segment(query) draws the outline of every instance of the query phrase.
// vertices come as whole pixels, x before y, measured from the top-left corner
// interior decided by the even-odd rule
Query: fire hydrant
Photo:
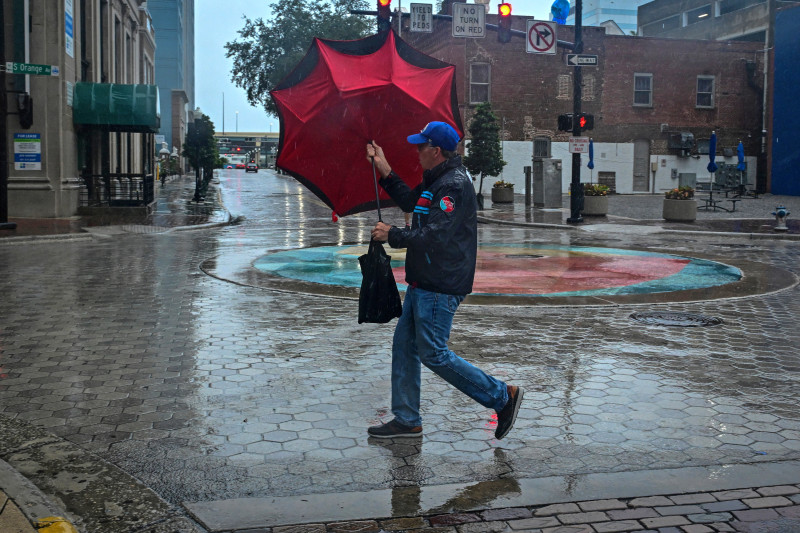
[[[777,206],[776,211],[772,213],[776,218],[776,225],[774,228],[775,231],[788,231],[788,228],[786,224],[786,220],[790,214],[787,209],[783,206]]]

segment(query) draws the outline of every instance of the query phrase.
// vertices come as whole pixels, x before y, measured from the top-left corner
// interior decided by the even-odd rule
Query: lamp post
[[[236,119],[236,133],[238,133],[238,119],[239,111],[235,111]]]

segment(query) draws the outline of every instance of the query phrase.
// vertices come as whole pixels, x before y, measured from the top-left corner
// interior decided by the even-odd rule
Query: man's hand
[[[384,242],[388,241],[388,234],[392,227],[389,225],[382,222],[378,222],[371,232],[372,239],[378,242]]]
[[[391,172],[391,168],[386,160],[382,148],[373,141],[367,144],[367,159],[371,162],[374,160],[376,170],[380,175],[383,178],[387,177]]]

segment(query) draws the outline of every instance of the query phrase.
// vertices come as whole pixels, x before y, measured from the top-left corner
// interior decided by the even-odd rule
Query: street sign
[[[410,32],[421,32],[432,33],[433,29],[433,21],[432,4],[411,3],[410,24]]]
[[[589,137],[569,137],[569,153],[588,153],[589,149]]]
[[[459,37],[482,38],[486,36],[485,23],[486,8],[481,4],[452,3],[452,37]]]
[[[527,20],[527,42],[526,49],[527,53],[555,54],[557,41],[556,34],[556,23],[548,21]]]
[[[6,62],[6,72],[16,74],[44,75],[47,76],[59,76],[59,67],[57,66],[35,64],[12,62]]]
[[[571,54],[567,54],[566,58],[566,64],[572,66],[598,66],[598,55]]]

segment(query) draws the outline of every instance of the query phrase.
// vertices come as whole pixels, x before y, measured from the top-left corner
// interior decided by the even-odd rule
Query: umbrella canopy
[[[281,128],[276,165],[305,185],[340,216],[377,208],[372,168],[366,158],[365,145],[373,140],[383,148],[393,169],[412,187],[420,183],[422,172],[415,147],[407,142],[407,136],[420,131],[430,121],[449,122],[463,137],[463,129],[458,110],[453,66],[425,55],[409,46],[391,30],[356,41],[334,41],[315,38],[307,54],[289,75],[270,93],[278,108]],[[380,205],[392,205],[386,192],[380,191]]]
[[[737,153],[738,159],[737,170],[742,171],[746,170],[745,162],[744,147],[742,141],[740,141],[737,148]]]
[[[709,140],[709,163],[707,168],[710,173],[715,173],[718,167],[715,162],[717,140],[715,131],[712,131],[711,136]]]
[[[593,159],[594,157],[593,140],[594,139],[590,138],[589,143],[589,162],[586,166],[590,169],[594,169],[594,164]]]

